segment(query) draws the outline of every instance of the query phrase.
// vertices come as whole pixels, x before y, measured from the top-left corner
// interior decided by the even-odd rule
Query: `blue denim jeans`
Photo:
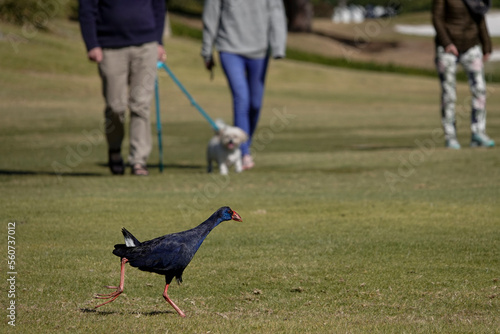
[[[250,154],[251,141],[259,119],[262,104],[268,60],[268,57],[256,59],[250,58],[235,54],[224,52],[220,52],[220,58],[221,64],[226,76],[232,93],[233,101],[234,125],[244,130],[249,135],[249,140],[241,146],[242,154],[245,155]]]

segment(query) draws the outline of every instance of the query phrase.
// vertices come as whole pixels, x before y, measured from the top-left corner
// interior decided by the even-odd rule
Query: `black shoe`
[[[121,156],[120,151],[111,150],[109,151],[108,152],[108,165],[112,174],[115,175],[123,175],[125,171],[125,167],[124,162]]]

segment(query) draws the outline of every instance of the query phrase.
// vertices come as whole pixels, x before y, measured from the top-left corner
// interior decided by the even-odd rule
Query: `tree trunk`
[[[313,13],[313,9],[312,5],[309,0],[284,0],[285,9],[288,20],[288,30],[294,32],[310,32],[312,23]]]

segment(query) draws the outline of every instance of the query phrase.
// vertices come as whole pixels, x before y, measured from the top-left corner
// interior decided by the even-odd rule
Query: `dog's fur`
[[[212,172],[212,162],[215,160],[218,164],[220,175],[227,175],[230,166],[234,165],[237,173],[242,172],[242,156],[240,148],[240,145],[248,140],[247,134],[241,129],[237,127],[227,125],[222,120],[217,120],[216,124],[219,130],[211,139],[208,145],[207,151],[208,173]]]

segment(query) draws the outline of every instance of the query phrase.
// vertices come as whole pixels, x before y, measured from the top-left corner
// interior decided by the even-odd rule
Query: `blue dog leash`
[[[156,107],[157,129],[158,138],[159,152],[159,169],[160,173],[163,172],[163,157],[162,136],[162,128],[160,114],[160,105],[159,92],[158,77],[156,77],[155,84],[155,93]]]
[[[173,73],[167,65],[163,62],[159,61],[157,64],[157,69],[163,68],[166,72],[172,79],[186,96],[191,103],[201,114],[209,123],[214,130],[216,131],[220,130],[216,124],[212,119],[201,107],[193,98],[182,84]],[[157,93],[157,106],[159,103],[159,98]]]

